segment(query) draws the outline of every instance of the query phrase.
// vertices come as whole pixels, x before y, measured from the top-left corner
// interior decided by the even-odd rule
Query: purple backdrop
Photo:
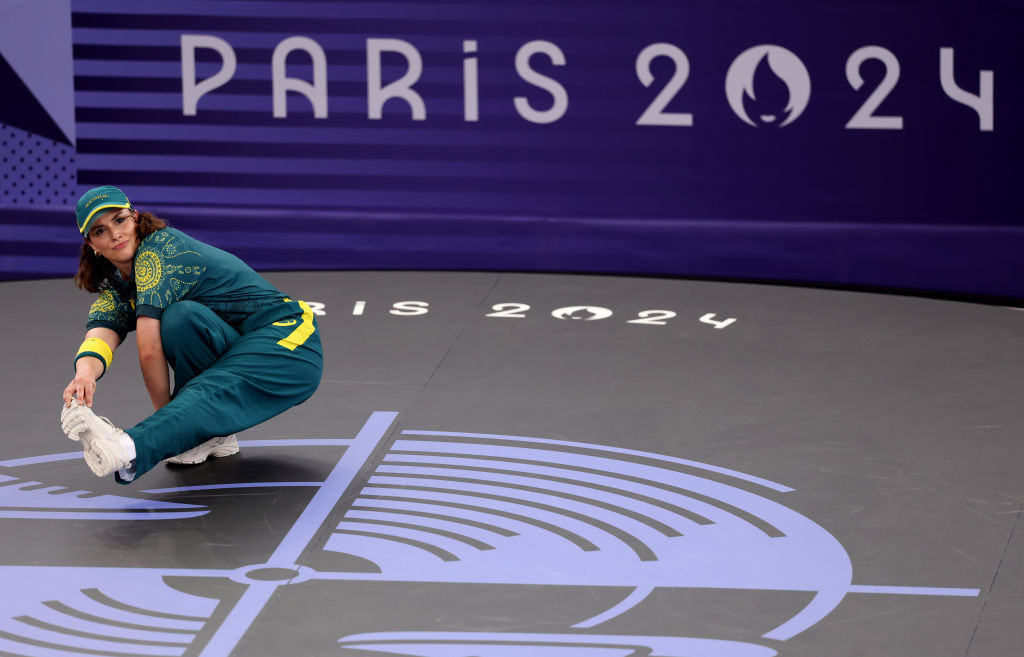
[[[1024,104],[1020,85],[1022,8],[996,2],[751,2],[522,0],[514,3],[165,1],[75,0],[69,3],[9,3],[7,28],[0,28],[0,80],[21,99],[3,104],[4,194],[0,206],[0,277],[68,275],[73,270],[78,237],[71,227],[70,205],[79,191],[98,184],[121,185],[139,206],[244,258],[260,269],[421,268],[616,272],[805,282],[1024,298],[1024,215],[1013,179],[1020,132],[1013,123]],[[57,54],[29,61],[13,52],[29,28],[61,34],[70,60],[63,76]],[[64,33],[54,5],[68,6]],[[74,94],[51,90],[70,83]]]

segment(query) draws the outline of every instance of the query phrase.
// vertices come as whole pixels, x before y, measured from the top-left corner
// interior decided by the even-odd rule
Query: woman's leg
[[[239,337],[239,333],[205,306],[191,301],[180,301],[169,306],[162,315],[160,327],[164,355],[174,371],[175,388],[172,397],[172,403],[178,392],[199,374],[213,365]],[[128,448],[134,449],[136,458],[140,452],[148,454],[161,447],[160,441],[140,430],[134,437],[111,425],[107,426],[93,413],[84,409],[70,407],[62,412],[62,425],[69,436],[82,442],[87,462],[97,475],[114,463],[118,468],[129,465],[126,460],[133,457]]]
[[[226,435],[246,429],[277,415],[311,396],[318,386],[322,370],[322,353],[318,331],[311,311],[300,309],[296,302],[281,303],[278,312],[267,315],[247,328],[248,332],[236,338],[210,366],[196,373],[196,366],[206,362],[202,354],[215,352],[221,336],[216,331],[211,335],[204,330],[188,333],[205,346],[178,345],[174,350],[175,366],[193,376],[183,383],[179,381],[177,368],[174,397],[170,403],[132,428],[124,429],[136,443],[136,478],[166,458],[179,454],[214,436]],[[170,362],[170,350],[164,348]]]
[[[240,334],[207,307],[196,302],[184,300],[170,305],[161,316],[161,339],[165,356],[174,373],[174,390],[172,398],[191,380],[201,372],[211,367],[228,349]]]
[[[182,301],[171,305],[165,312],[161,320],[161,336],[167,360],[174,372],[175,387],[172,397],[193,378],[213,365],[217,360],[239,336],[238,332],[205,306],[191,301]],[[239,450],[236,435],[216,436],[180,454],[168,458],[165,462],[180,465],[192,465],[204,462],[211,456],[220,457],[236,454]]]

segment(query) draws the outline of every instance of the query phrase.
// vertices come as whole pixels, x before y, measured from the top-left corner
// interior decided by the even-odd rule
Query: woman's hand
[[[93,398],[96,388],[97,377],[95,372],[90,367],[80,366],[75,376],[71,381],[66,388],[63,394],[64,403],[69,407],[75,399],[80,404],[84,404],[90,408],[93,403]],[[87,360],[97,360],[90,358],[82,358],[77,362],[81,363]],[[97,362],[102,370],[102,365]]]

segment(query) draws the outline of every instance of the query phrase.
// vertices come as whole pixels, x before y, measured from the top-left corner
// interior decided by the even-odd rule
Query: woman
[[[85,339],[75,357],[75,375],[64,391],[61,424],[69,439],[82,441],[85,461],[98,477],[113,474],[119,483],[129,483],[166,459],[176,463],[200,463],[209,456],[225,456],[239,451],[234,433],[264,421],[309,398],[318,387],[322,372],[322,349],[314,315],[306,302],[290,300],[235,256],[198,241],[148,213],[138,213],[120,188],[105,186],[88,190],[76,204],[76,220],[84,240],[75,284],[99,295],[89,311]],[[114,352],[130,330],[135,330],[142,377],[156,412],[133,427],[122,430],[91,411],[97,383],[112,362]],[[168,365],[175,373],[172,393]]]

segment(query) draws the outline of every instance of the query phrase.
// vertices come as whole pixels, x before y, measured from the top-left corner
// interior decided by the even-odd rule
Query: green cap
[[[77,202],[75,211],[78,226],[82,235],[87,235],[92,224],[103,210],[118,208],[132,208],[132,205],[122,190],[109,185],[91,189],[83,194]]]

